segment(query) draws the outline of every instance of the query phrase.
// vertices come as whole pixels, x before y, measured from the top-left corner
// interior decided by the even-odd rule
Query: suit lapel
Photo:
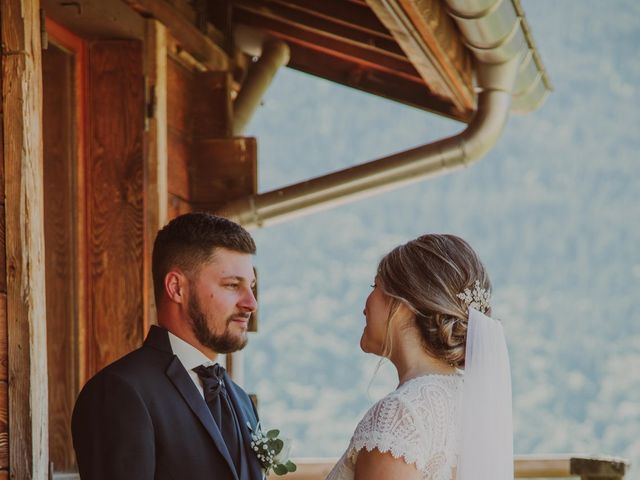
[[[230,469],[234,476],[235,480],[239,480],[235,467],[220,431],[214,420],[203,398],[198,391],[191,378],[178,358],[174,356],[166,371],[168,377],[182,396],[187,404],[203,425],[211,437],[216,446],[226,461]]]
[[[240,400],[240,393],[235,385],[225,371],[224,376],[225,384],[229,398],[236,412],[242,435],[247,462],[250,472],[249,478],[255,480],[263,478],[262,467],[251,446],[251,432],[247,424],[251,425],[251,429],[256,430],[257,419],[255,417]]]

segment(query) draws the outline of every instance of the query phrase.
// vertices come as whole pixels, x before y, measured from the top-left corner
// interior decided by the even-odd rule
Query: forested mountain
[[[294,456],[340,455],[358,419],[371,403],[396,386],[391,368],[384,366],[370,385],[377,362],[357,348],[364,321],[362,310],[379,258],[392,247],[425,232],[450,232],[466,238],[486,262],[494,285],[494,314],[505,324],[512,358],[517,453],[583,452],[624,456],[640,464],[640,205],[640,132],[640,3],[635,0],[615,1],[589,0],[527,0],[522,2],[555,90],[540,111],[511,119],[499,144],[477,164],[465,170],[254,232],[258,242],[260,326],[246,350],[246,387],[258,394],[264,425],[277,427],[294,439]],[[463,125],[286,69],[279,74],[248,131],[259,138],[260,192],[422,144],[462,130]],[[640,478],[637,467],[629,478]]]

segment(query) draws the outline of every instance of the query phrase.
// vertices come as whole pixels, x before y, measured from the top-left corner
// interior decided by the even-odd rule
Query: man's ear
[[[179,271],[173,270],[165,274],[164,284],[165,292],[169,300],[175,303],[182,304],[186,302],[186,292],[187,280],[185,275]]]

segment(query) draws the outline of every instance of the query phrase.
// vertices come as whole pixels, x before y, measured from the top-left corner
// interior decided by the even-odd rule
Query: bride
[[[397,370],[399,382],[398,388],[376,403],[365,415],[356,428],[347,450],[329,474],[326,480],[502,480],[513,479],[511,400],[511,388],[508,356],[501,324],[490,318],[490,281],[483,265],[468,243],[453,235],[428,234],[395,248],[380,261],[374,283],[364,309],[366,324],[360,343],[363,350],[389,359]]]

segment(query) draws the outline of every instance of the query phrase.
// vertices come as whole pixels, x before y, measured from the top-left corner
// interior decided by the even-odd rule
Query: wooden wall
[[[9,456],[8,415],[8,373],[7,369],[8,359],[7,318],[7,298],[5,232],[5,221],[4,188],[5,180],[4,176],[3,139],[3,129],[0,124],[0,479],[8,478]],[[0,102],[0,119],[3,115],[3,102]],[[2,90],[2,75],[0,75],[0,93]]]
[[[168,157],[168,204],[167,220],[184,213],[191,211],[190,201],[191,197],[187,165],[191,155],[193,136],[193,125],[192,106],[194,102],[193,87],[195,83],[195,73],[175,59],[170,57],[167,63],[167,135]]]
[[[257,188],[257,149],[255,138],[240,137],[232,138],[232,122],[231,75],[227,72],[199,72],[170,56],[167,66],[168,187],[169,195],[168,219],[192,210],[214,211],[225,203],[238,197],[255,193]]]
[[[144,81],[142,71],[142,51],[140,41],[99,41],[90,44],[88,59],[88,109],[89,123],[87,168],[87,238],[88,263],[87,295],[89,313],[87,321],[87,377],[113,361],[141,345],[144,337],[143,324],[143,246],[144,224],[143,157],[144,114],[145,109]]]
[[[49,453],[55,472],[75,469],[75,457],[72,447],[70,420],[76,397],[84,382],[97,371],[141,344],[146,330],[143,320],[143,283],[144,201],[144,118],[145,106],[141,43],[134,41],[85,41],[48,18],[49,48],[43,53],[43,116],[46,284],[49,381]]]
[[[8,477],[9,467],[16,478],[41,477],[42,468],[47,468],[47,434],[51,435],[51,457],[56,459],[56,470],[71,466],[74,458],[69,448],[69,419],[77,391],[95,372],[140,345],[146,332],[145,309],[149,297],[145,289],[145,272],[153,233],[145,230],[148,183],[145,150],[145,114],[150,111],[143,73],[143,49],[140,41],[86,41],[86,59],[83,54],[82,102],[73,107],[68,57],[54,46],[41,65],[39,54],[15,56],[19,62],[37,62],[34,85],[39,84],[43,65],[48,82],[43,105],[38,104],[40,90],[21,91],[32,117],[22,117],[16,108],[23,97],[3,98],[2,107],[11,106],[11,117],[27,131],[26,124],[38,134],[23,139],[23,150],[8,149],[0,128],[0,257],[0,480]],[[166,69],[166,97],[168,218],[193,209],[214,211],[220,204],[256,191],[256,144],[253,138],[231,138],[231,77],[228,72],[203,72],[168,55]],[[15,16],[14,20],[38,28],[27,34],[39,35],[39,18],[36,1],[27,18]],[[72,117],[84,125],[85,138],[70,138]],[[53,120],[48,131],[39,128],[42,109]],[[33,291],[34,303],[26,302],[17,294]],[[31,218],[15,202],[25,197]],[[28,238],[20,246],[17,233],[25,230]],[[40,345],[46,331],[51,332],[48,346]],[[3,78],[7,78],[6,70],[7,56],[2,56]],[[74,155],[69,146],[85,142]],[[10,226],[7,242],[4,246],[5,224]],[[51,368],[49,382],[45,381],[47,362]],[[32,338],[27,335],[32,322],[36,332]],[[14,8],[22,0],[8,0]],[[28,163],[39,159],[39,168]],[[43,144],[48,156],[42,161]],[[52,423],[47,426],[47,407]],[[30,262],[22,259],[31,252]]]

